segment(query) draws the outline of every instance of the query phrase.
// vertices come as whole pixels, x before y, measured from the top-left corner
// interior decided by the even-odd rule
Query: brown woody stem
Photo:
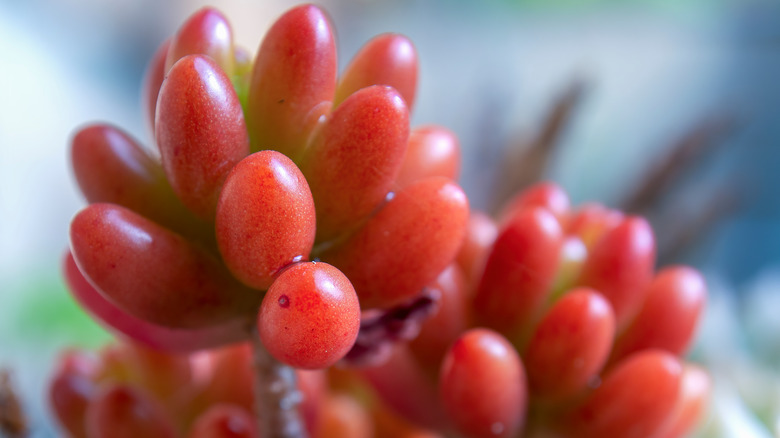
[[[260,338],[256,327],[252,332],[252,341],[254,356],[256,413],[259,423],[260,436],[264,438],[305,438],[307,434],[298,409],[302,399],[302,394],[298,388],[296,374],[293,368],[278,361],[267,351]]]
[[[28,431],[26,419],[22,409],[22,405],[16,393],[12,387],[10,379],[10,372],[5,369],[0,369],[0,436],[6,436],[10,438],[21,438],[27,436]]]

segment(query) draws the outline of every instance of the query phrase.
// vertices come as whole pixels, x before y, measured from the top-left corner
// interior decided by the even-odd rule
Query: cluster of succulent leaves
[[[545,182],[516,195],[496,219],[471,209],[457,182],[460,154],[457,138],[444,127],[408,125],[417,83],[417,55],[409,40],[397,34],[380,35],[365,45],[339,77],[333,33],[325,13],[309,4],[288,11],[270,28],[254,58],[233,43],[229,21],[218,11],[208,7],[191,16],[153,58],[142,93],[157,147],[149,151],[120,129],[103,123],[85,126],[72,138],[73,171],[89,205],[73,219],[64,270],[71,292],[92,315],[124,340],[94,355],[78,352],[64,354],[51,388],[52,405],[64,428],[73,436],[143,436],[258,436],[251,413],[255,404],[247,341],[256,330],[263,345],[278,361],[301,370],[304,422],[310,436],[435,436],[453,432],[470,437],[560,436],[673,437],[687,433],[700,415],[710,387],[706,372],[680,358],[690,342],[707,294],[699,273],[683,266],[655,270],[655,236],[645,220],[597,205],[571,206],[563,189]]]

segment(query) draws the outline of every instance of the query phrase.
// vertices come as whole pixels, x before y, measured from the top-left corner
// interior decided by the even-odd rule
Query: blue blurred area
[[[729,98],[730,107],[740,119],[740,127],[720,158],[705,164],[710,172],[734,176],[735,183],[740,184],[742,193],[740,208],[728,221],[711,233],[707,243],[697,250],[697,263],[718,272],[739,285],[752,279],[766,267],[780,262],[780,150],[780,5],[776,2],[748,2],[726,8],[723,14],[729,18],[721,32],[731,50],[729,62],[721,74],[720,92]]]
[[[82,1],[26,0],[22,1],[7,1],[0,5],[0,12],[43,42],[49,55],[59,62],[72,66],[98,88],[116,88],[126,94],[122,98],[135,104],[138,83],[151,53],[161,40],[168,36],[166,25],[171,18],[170,8],[159,2],[144,0],[134,2],[120,1]]]

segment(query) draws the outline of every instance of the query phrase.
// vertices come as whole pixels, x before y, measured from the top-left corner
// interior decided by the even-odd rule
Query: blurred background
[[[713,436],[778,436],[780,412],[780,325],[774,313],[780,308],[780,96],[780,3],[775,0],[434,0],[331,0],[319,2],[331,15],[337,33],[340,65],[344,66],[364,42],[381,32],[401,32],[412,39],[420,55],[421,73],[413,124],[434,123],[449,127],[459,136],[464,152],[461,182],[475,207],[494,210],[508,177],[530,166],[502,167],[512,152],[544,143],[549,151],[531,171],[562,184],[576,204],[592,199],[649,215],[666,250],[661,261],[691,263],[706,273],[713,295],[694,359],[710,363],[719,380],[718,407],[731,416],[713,419],[705,432]],[[0,0],[0,366],[11,370],[33,427],[33,437],[54,435],[45,400],[45,382],[57,352],[68,345],[96,347],[110,338],[79,310],[62,286],[58,267],[67,242],[68,221],[83,204],[67,162],[69,137],[77,126],[97,119],[117,124],[148,143],[150,135],[141,117],[139,89],[148,58],[188,15],[207,3],[221,8],[231,20],[238,43],[254,53],[268,25],[296,1],[109,0]],[[652,199],[637,197],[640,188],[670,155],[672,162],[686,162],[682,175],[657,186]],[[697,152],[684,159],[670,154],[686,145]]]

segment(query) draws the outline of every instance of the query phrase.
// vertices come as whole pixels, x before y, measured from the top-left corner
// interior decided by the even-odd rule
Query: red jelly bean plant
[[[691,339],[707,293],[701,275],[686,266],[654,270],[655,237],[645,220],[595,205],[572,208],[564,191],[552,183],[540,184],[518,195],[497,220],[470,209],[465,195],[456,183],[460,154],[456,137],[438,126],[409,127],[417,80],[417,55],[409,39],[392,33],[378,36],[364,46],[339,77],[331,22],[319,8],[306,4],[288,11],[271,26],[254,57],[233,43],[231,25],[219,11],[208,7],[193,14],[153,57],[141,93],[156,146],[148,150],[119,128],[103,123],[83,127],[72,137],[71,158],[77,183],[90,204],[73,218],[63,272],[72,294],[90,314],[120,338],[96,354],[71,350],[62,356],[50,388],[51,405],[64,431],[74,437],[292,437],[439,436],[444,433],[467,437],[564,436],[591,437],[677,437],[689,432],[703,409],[710,385],[704,371],[679,359]]]

